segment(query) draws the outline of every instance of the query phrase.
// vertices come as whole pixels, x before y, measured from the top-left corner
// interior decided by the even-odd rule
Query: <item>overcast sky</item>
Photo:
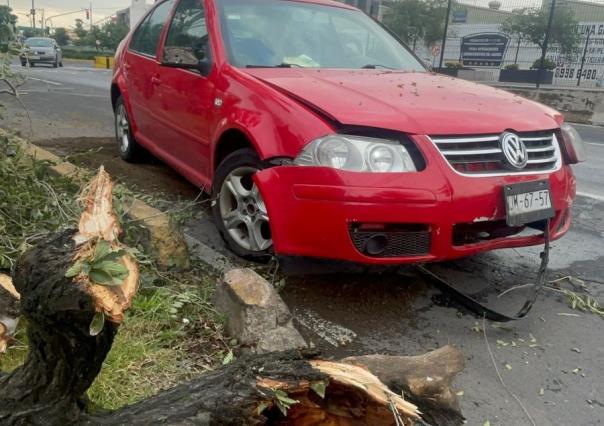
[[[39,21],[41,18],[41,9],[44,9],[45,17],[90,8],[90,0],[34,0],[37,11],[37,22],[36,26],[39,26]],[[118,10],[130,6],[131,0],[92,0],[93,17],[93,23],[113,14]],[[19,19],[18,24],[28,26],[31,20],[26,16],[31,8],[31,0],[0,0],[0,4],[9,4]],[[78,13],[52,19],[52,21],[55,27],[73,27],[76,18],[86,19],[86,13],[83,11]],[[150,4],[151,0],[146,1]]]

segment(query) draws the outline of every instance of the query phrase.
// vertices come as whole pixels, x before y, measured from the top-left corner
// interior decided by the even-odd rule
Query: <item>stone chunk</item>
[[[233,269],[227,272],[218,286],[214,298],[214,303],[219,312],[227,316],[226,331],[230,336],[235,338],[242,344],[251,348],[254,352],[263,353],[306,347],[306,342],[292,324],[290,311],[276,291],[267,281],[251,269]]]

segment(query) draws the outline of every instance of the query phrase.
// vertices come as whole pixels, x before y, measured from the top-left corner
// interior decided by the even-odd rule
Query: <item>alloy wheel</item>
[[[271,247],[272,241],[267,210],[258,188],[251,178],[259,169],[247,166],[236,168],[228,174],[221,187],[219,195],[219,203],[221,218],[226,229],[230,236],[240,247],[253,252],[261,252]]]
[[[117,107],[116,116],[116,125],[117,137],[120,150],[122,153],[126,153],[128,150],[130,145],[129,132],[129,124],[127,115],[125,107],[122,103]]]

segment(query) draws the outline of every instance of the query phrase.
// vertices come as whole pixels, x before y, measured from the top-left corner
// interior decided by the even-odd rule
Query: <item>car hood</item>
[[[345,125],[356,125],[392,129],[414,134],[437,135],[497,133],[507,130],[524,131],[554,129],[562,123],[562,115],[553,109],[505,91],[459,79],[433,73],[368,70],[349,70],[257,68],[245,71],[280,91],[296,99],[333,120]]]

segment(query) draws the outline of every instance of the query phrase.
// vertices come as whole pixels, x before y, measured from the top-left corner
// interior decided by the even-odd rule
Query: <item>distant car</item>
[[[35,64],[43,63],[52,65],[55,68],[63,66],[63,58],[62,51],[54,39],[38,37],[32,37],[25,40],[25,48],[20,57],[21,63],[22,66],[26,66],[29,61],[30,66],[35,66]]]
[[[585,159],[581,138],[557,111],[498,89],[429,72],[399,40],[359,10],[342,3],[324,0],[159,0],[118,49],[111,92],[119,151],[123,159],[133,161],[142,146],[168,163],[189,180],[212,194],[212,206],[218,229],[234,253],[247,258],[264,259],[269,255],[314,257],[370,264],[394,264],[449,260],[495,249],[543,244],[547,225],[552,239],[561,238],[569,229],[576,184],[570,165]]]

